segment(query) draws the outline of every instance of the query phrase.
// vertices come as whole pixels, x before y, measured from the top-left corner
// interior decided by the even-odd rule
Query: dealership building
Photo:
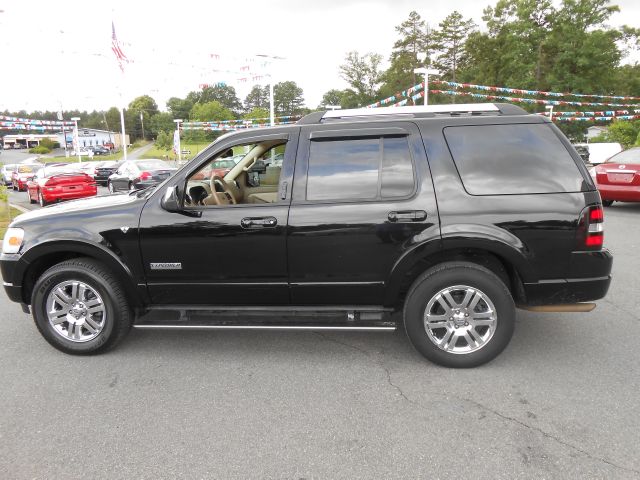
[[[28,148],[38,146],[42,140],[46,138],[58,143],[62,146],[66,143],[68,147],[73,148],[73,136],[74,130],[71,126],[67,131],[65,127],[65,132],[46,134],[33,134],[25,133],[3,136],[3,144],[10,148],[17,144],[21,145]],[[104,145],[108,143],[113,143],[116,149],[122,147],[122,134],[103,130],[83,128],[78,128],[78,139],[79,147],[100,146]],[[129,135],[125,135],[126,144],[129,145],[130,141]]]

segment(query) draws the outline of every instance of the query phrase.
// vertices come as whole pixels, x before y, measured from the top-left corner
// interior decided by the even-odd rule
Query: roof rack
[[[443,115],[480,115],[484,114],[503,115],[525,115],[529,113],[516,105],[501,103],[473,103],[471,104],[453,104],[418,106],[367,108],[336,110],[321,112],[314,112],[300,119],[296,124],[316,124],[330,121],[359,120],[370,120],[390,118],[425,118]]]

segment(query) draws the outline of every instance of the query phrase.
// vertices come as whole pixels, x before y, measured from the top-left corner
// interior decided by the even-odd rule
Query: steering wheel
[[[216,205],[221,205],[236,204],[236,201],[233,195],[230,187],[228,183],[221,176],[217,175],[213,175],[210,180],[211,195],[215,201]],[[220,185],[223,191],[222,192],[218,192],[215,185]]]

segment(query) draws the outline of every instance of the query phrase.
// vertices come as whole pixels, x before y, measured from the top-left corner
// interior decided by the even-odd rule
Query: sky
[[[455,9],[482,26],[482,10],[496,0],[417,1],[413,0],[310,0],[174,1],[142,2],[119,0],[93,2],[69,0],[49,1],[0,0],[0,57],[3,63],[0,85],[0,110],[99,110],[128,104],[136,96],[147,94],[154,98],[161,110],[166,110],[166,100],[172,96],[182,97],[202,84],[225,83],[235,88],[241,101],[254,84],[267,85],[271,74],[275,82],[293,80],[303,89],[306,106],[316,108],[327,89],[347,87],[339,75],[339,66],[349,51],[381,53],[387,60],[397,36],[394,27],[406,19],[411,10],[415,10],[434,27]],[[640,0],[618,0],[621,11],[612,17],[610,25],[640,25]],[[112,20],[123,51],[131,61],[121,73],[111,48]]]

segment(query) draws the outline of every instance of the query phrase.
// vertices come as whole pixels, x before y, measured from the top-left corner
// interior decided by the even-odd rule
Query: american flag
[[[114,53],[118,62],[120,69],[124,74],[124,63],[129,63],[129,60],[122,50],[116,36],[115,27],[112,20],[112,50]]]

